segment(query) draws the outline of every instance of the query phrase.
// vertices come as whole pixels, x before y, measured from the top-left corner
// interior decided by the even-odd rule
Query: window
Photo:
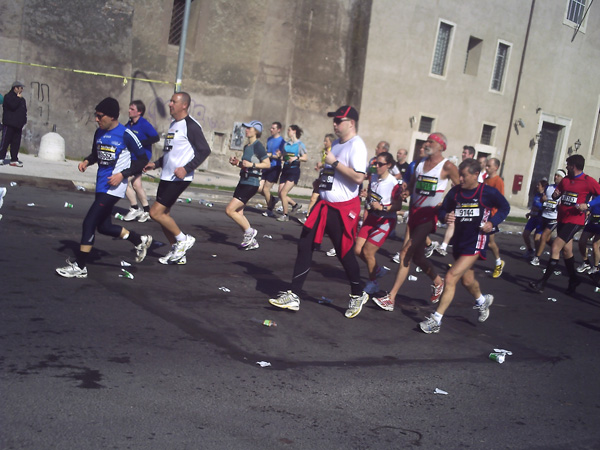
[[[567,7],[567,15],[566,19],[571,22],[577,25],[581,24],[584,12],[586,0],[569,0]]]
[[[445,22],[440,22],[439,25],[436,42],[431,71],[432,74],[441,76],[445,75],[452,33],[454,26]]]
[[[434,121],[435,119],[431,117],[421,116],[419,126],[419,132],[430,134],[432,132],[433,128]]]
[[[464,73],[470,75],[476,76],[477,75],[480,58],[483,45],[483,40],[470,36],[467,50],[464,69]]]
[[[495,134],[496,127],[492,125],[484,124],[482,130],[481,136],[480,143],[486,145],[491,146],[494,144]]]
[[[499,42],[498,44],[495,61],[492,77],[491,90],[500,92],[503,90],[505,73],[508,62],[510,45],[503,42]]]
[[[185,0],[174,0],[173,5],[171,21],[169,35],[169,39],[168,43],[172,45],[180,45],[183,25],[183,21],[185,8]]]

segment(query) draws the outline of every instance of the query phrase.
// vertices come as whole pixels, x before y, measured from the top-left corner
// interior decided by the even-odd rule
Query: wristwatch
[[[335,162],[331,164],[332,168],[336,169],[340,161],[338,160],[335,161]]]
[[[256,168],[256,164],[254,162],[252,166],[253,169]]]

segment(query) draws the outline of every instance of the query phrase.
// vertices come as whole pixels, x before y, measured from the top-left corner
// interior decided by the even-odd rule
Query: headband
[[[443,150],[446,150],[446,144],[442,137],[437,134],[431,134],[428,136],[428,140],[432,140],[438,143],[442,146]]]

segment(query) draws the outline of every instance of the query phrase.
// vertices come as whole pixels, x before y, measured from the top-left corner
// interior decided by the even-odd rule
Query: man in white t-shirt
[[[363,140],[357,134],[358,111],[350,105],[340,107],[337,111],[327,113],[328,117],[333,117],[333,129],[338,138],[333,144],[331,150],[325,157],[325,165],[320,178],[315,181],[315,189],[319,190],[320,197],[310,213],[304,225],[298,244],[298,253],[295,263],[291,289],[280,293],[269,301],[273,306],[298,311],[300,302],[298,295],[308,275],[312,261],[312,254],[315,244],[321,244],[325,232],[331,238],[338,258],[342,264],[349,281],[351,290],[349,307],[345,313],[346,318],[353,318],[361,312],[363,304],[367,302],[369,297],[363,290],[360,278],[360,269],[352,249],[356,238],[361,206],[359,197],[360,185],[364,181],[367,168],[367,150]]]

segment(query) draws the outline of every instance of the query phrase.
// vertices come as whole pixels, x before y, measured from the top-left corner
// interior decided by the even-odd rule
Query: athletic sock
[[[440,325],[443,317],[443,315],[439,313],[437,312],[438,311],[434,312],[432,316],[435,321]]]
[[[570,278],[576,277],[577,274],[576,274],[574,257],[572,256],[573,257],[564,260],[567,272]],[[587,261],[588,263],[589,265],[589,261]]]
[[[483,294],[480,297],[475,300],[477,305],[479,306],[483,304],[485,302],[485,298]]]
[[[86,264],[89,253],[83,252],[79,250],[76,257],[76,261],[75,262],[80,269],[84,269],[86,266]]]
[[[136,246],[140,245],[142,242],[141,237],[138,233],[134,231],[130,231],[128,236],[125,239],[129,240],[131,242]]]
[[[496,259],[496,266],[497,266],[501,265],[502,261],[501,258],[497,258],[499,259]]]
[[[175,236],[176,241],[180,242],[181,241],[185,241],[186,239],[186,234],[182,232],[179,232],[181,233]]]
[[[542,281],[545,284],[553,273],[555,269],[558,264],[558,259],[550,259],[547,265],[545,273],[543,274]]]
[[[135,205],[131,205],[131,208],[136,210],[140,207],[136,204]]]
[[[145,205],[147,206],[143,206],[144,213],[145,212],[149,212],[150,206],[151,205]]]
[[[447,246],[448,244],[444,242],[440,245],[440,249],[442,250],[446,250],[447,248]]]

